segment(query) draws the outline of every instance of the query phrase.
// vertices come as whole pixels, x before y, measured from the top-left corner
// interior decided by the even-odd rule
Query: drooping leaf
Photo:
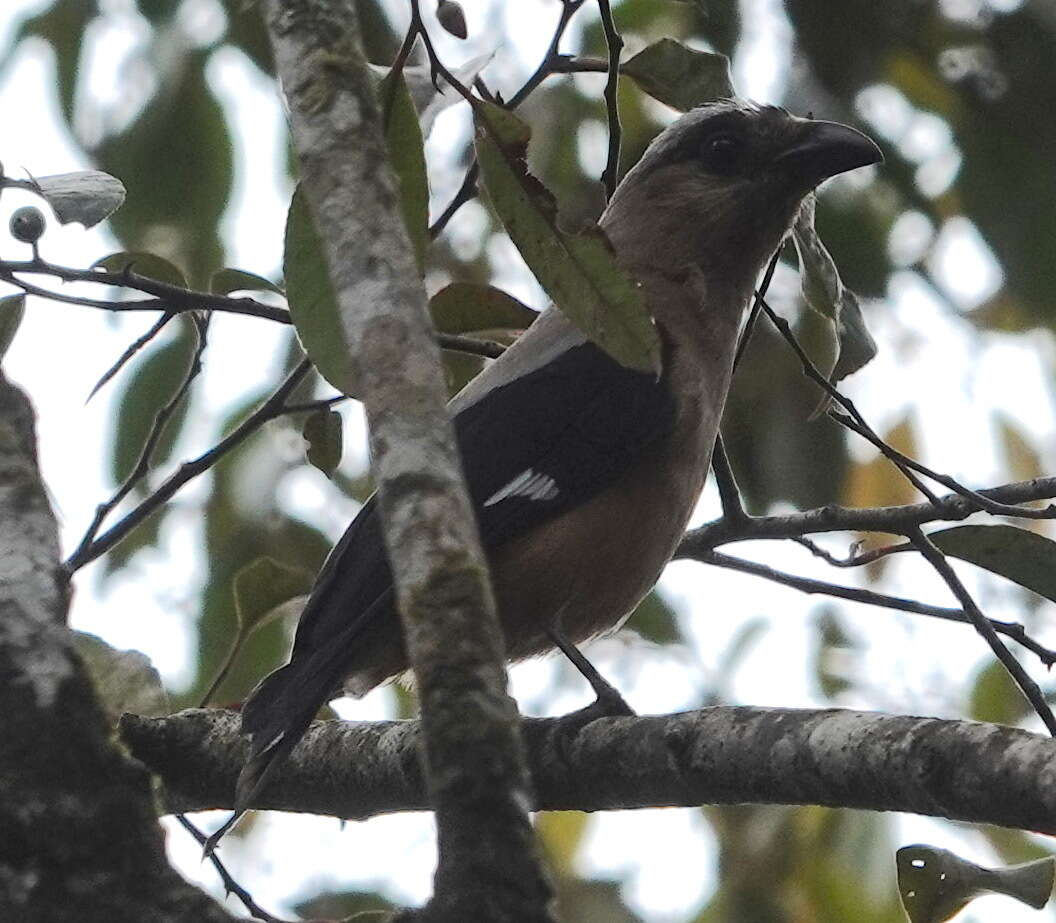
[[[98,268],[115,273],[127,272],[176,286],[186,287],[186,279],[182,271],[171,262],[155,254],[147,252],[118,252],[99,259],[92,264],[92,268]]]
[[[837,356],[829,377],[835,383],[863,367],[876,356],[877,348],[875,342],[866,327],[857,296],[844,285],[835,263],[814,227],[815,199],[811,195],[803,204],[793,230],[793,238],[799,258],[802,293],[810,308],[834,322],[839,344]]]
[[[266,291],[281,295],[285,294],[276,283],[256,274],[235,268],[226,267],[214,272],[210,280],[209,290],[214,293],[226,296],[236,291]]]
[[[343,449],[343,437],[342,420],[340,414],[328,408],[322,408],[306,416],[301,433],[307,444],[306,458],[311,464],[330,478],[341,461]]]
[[[1051,857],[1004,868],[988,869],[963,859],[950,851],[929,845],[916,844],[898,849],[896,856],[899,892],[911,923],[941,923],[952,918],[971,901],[985,894],[1004,894],[1038,910],[1045,906],[1052,893],[1056,861]]]
[[[56,87],[62,112],[67,122],[72,124],[74,104],[82,47],[88,32],[88,25],[99,13],[97,0],[56,0],[49,7],[39,14],[23,21],[14,38],[15,46],[25,37],[38,37],[51,44],[57,73]]]
[[[929,537],[942,552],[990,571],[1016,583],[1056,603],[1056,542],[1030,531],[1009,525],[967,525],[954,527],[931,533]]]
[[[115,721],[125,712],[148,716],[158,716],[170,713],[170,705],[158,672],[144,654],[135,650],[117,650],[96,636],[75,630],[73,637],[77,651],[84,661],[100,699],[108,715]]]
[[[16,334],[24,315],[26,297],[24,293],[0,298],[0,361],[1,363]]]
[[[123,204],[126,194],[125,188],[119,179],[103,171],[88,170],[33,178],[41,196],[47,201],[61,224],[79,222],[87,229],[107,218]]]
[[[475,108],[477,154],[489,196],[512,241],[545,290],[566,315],[598,345],[624,366],[648,372],[660,371],[660,341],[639,288],[616,264],[613,250],[599,227],[572,235],[558,229],[556,205],[550,192],[528,172],[525,160],[529,133],[527,126],[507,110],[483,102]]]
[[[223,265],[223,250],[218,227],[231,193],[234,168],[230,129],[221,104],[205,74],[213,48],[199,48],[190,43],[166,43],[164,75],[158,74],[157,89],[137,117],[121,131],[107,136],[92,152],[100,168],[120,178],[129,192],[124,206],[111,216],[110,226],[126,251],[154,250],[178,263],[196,287],[204,287],[213,271]]]
[[[353,396],[355,378],[351,345],[346,342],[327,263],[312,212],[302,187],[298,186],[294,192],[287,218],[285,234],[284,270],[287,297],[293,323],[304,350],[322,376],[332,385],[346,395]]]
[[[735,95],[730,74],[729,61],[724,55],[693,50],[670,38],[664,38],[650,45],[622,65],[621,72],[631,77],[645,92],[669,106],[683,112],[687,111],[706,102]]]
[[[396,85],[392,86],[392,74],[388,74],[381,82],[378,93],[381,100],[387,100],[391,95],[393,100],[385,133],[390,163],[400,187],[400,205],[403,221],[414,250],[419,271],[423,271],[425,256],[430,240],[428,232],[429,214],[429,191],[421,128],[416,110],[401,74]]]
[[[525,330],[539,315],[514,297],[495,287],[473,283],[451,283],[431,297],[429,307],[435,328],[440,333],[461,334],[487,330]]]

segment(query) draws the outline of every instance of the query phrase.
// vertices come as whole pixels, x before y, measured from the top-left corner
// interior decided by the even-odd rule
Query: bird
[[[882,161],[881,150],[868,136],[842,123],[797,117],[780,107],[727,98],[686,112],[660,133],[619,184],[599,221],[621,268],[638,282],[663,347],[660,374],[628,369],[605,353],[554,304],[541,313],[511,347],[467,385],[449,404],[468,489],[488,562],[508,660],[515,661],[549,650],[561,636],[576,644],[621,624],[653,586],[674,553],[703,488],[730,383],[739,334],[759,274],[787,236],[804,198],[828,177]],[[242,706],[242,731],[250,737],[250,752],[236,785],[234,814],[210,839],[209,850],[249,806],[294,747],[322,705],[343,691],[357,697],[409,669],[375,498],[368,500],[325,560],[300,618],[289,662],[262,680]]]

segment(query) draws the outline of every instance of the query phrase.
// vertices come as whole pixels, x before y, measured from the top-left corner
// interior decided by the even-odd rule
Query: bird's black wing
[[[604,489],[647,446],[668,433],[674,424],[675,402],[664,380],[623,367],[592,343],[586,341],[563,352],[548,363],[494,389],[458,413],[453,422],[484,547],[489,550],[586,501]],[[363,508],[325,562],[299,623],[290,663],[263,680],[243,708],[243,730],[253,736],[251,757],[239,781],[236,808],[243,809],[263,784],[265,771],[295,744],[320,707],[337,689],[353,652],[378,619],[395,619],[392,579],[382,539],[374,497]]]

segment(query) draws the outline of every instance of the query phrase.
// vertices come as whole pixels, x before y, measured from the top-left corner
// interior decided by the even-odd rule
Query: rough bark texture
[[[524,726],[538,809],[612,810],[638,807],[744,803],[820,804],[837,807],[900,811],[1056,834],[1056,742],[1048,737],[993,724],[847,711],[716,707],[676,715],[599,719],[572,733],[561,719],[525,719]],[[417,721],[362,723],[331,721],[314,724],[258,807],[360,819],[377,814],[424,809],[428,803],[414,755],[420,728]],[[174,807],[189,810],[229,807],[244,751],[236,714],[195,710],[160,719],[125,716],[121,733],[132,751],[164,779]]]
[[[429,797],[437,815],[439,858],[434,897],[422,915],[429,920],[549,920],[550,889],[541,872],[527,811],[530,800],[515,702],[506,694],[502,639],[448,417],[440,360],[427,317],[426,297],[398,211],[395,184],[388,167],[377,102],[360,44],[355,4],[348,0],[269,0],[266,14],[278,71],[287,96],[303,184],[325,245],[346,339],[355,348],[360,394],[370,422],[373,465],[405,634],[421,697]]]
[[[65,625],[66,591],[60,568],[56,525],[37,468],[32,409],[26,397],[0,375],[0,741],[0,920],[28,923],[62,923],[66,921],[222,921],[232,919],[218,904],[186,883],[166,863],[163,832],[157,822],[148,773],[120,750]]]

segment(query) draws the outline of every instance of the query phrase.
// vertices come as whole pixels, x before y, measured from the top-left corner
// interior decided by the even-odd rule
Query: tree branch
[[[550,888],[542,872],[527,809],[530,798],[515,702],[505,693],[503,643],[446,406],[444,377],[411,247],[396,207],[399,195],[388,164],[378,105],[360,42],[356,6],[351,0],[268,0],[266,18],[278,72],[286,92],[302,179],[330,265],[345,342],[356,347],[356,393],[362,397],[370,425],[372,466],[406,643],[418,683],[425,732],[423,758],[428,765],[429,799],[437,814],[439,857],[432,899],[418,917],[432,921],[479,919],[549,921]],[[434,70],[460,92],[467,93],[438,61],[413,0],[412,14]]]
[[[569,736],[563,719],[524,719],[537,810],[596,810],[743,803],[818,804],[874,810],[893,810],[1056,834],[1056,742],[1046,737],[999,725],[849,711],[717,707],[673,715],[598,719]],[[354,819],[425,808],[428,804],[415,754],[420,729],[418,721],[362,722],[315,722],[285,768],[262,795],[259,808],[313,813]],[[125,715],[120,734],[133,753],[164,780],[172,807],[187,811],[229,807],[244,750],[236,714],[214,710],[192,710],[158,719]]]
[[[786,515],[755,517],[732,523],[719,519],[686,533],[674,557],[700,560],[716,547],[735,542],[764,539],[788,539],[810,534],[833,532],[876,532],[903,536],[910,527],[941,521],[961,521],[982,510],[974,499],[953,493],[935,501],[894,507],[850,508],[832,505]],[[978,491],[979,495],[1006,504],[1016,504],[1056,498],[1056,476],[1012,483]]]

